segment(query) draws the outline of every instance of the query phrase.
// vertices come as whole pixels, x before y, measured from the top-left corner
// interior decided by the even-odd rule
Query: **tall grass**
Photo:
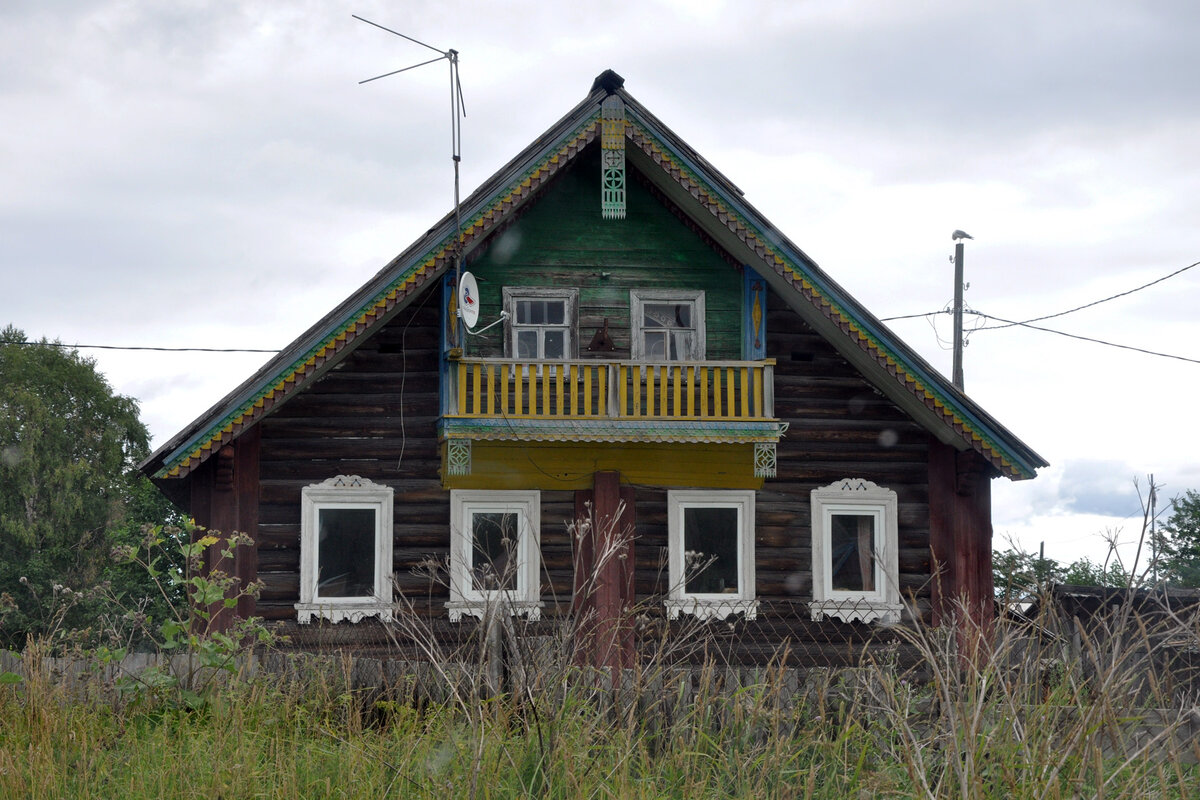
[[[865,661],[855,670],[798,672],[785,667],[741,671],[710,662],[700,669],[663,666],[627,672],[619,688],[588,671],[560,665],[527,673],[521,688],[485,698],[480,691],[434,694],[358,686],[351,661],[297,661],[276,675],[267,670],[214,687],[200,708],[118,697],[96,682],[72,687],[51,673],[36,646],[26,651],[22,682],[0,687],[0,797],[56,798],[249,797],[702,798],[706,797],[1123,798],[1200,796],[1192,689],[1180,683],[1167,653],[1195,648],[1200,629],[1194,616],[1169,615],[1155,622],[1119,610],[1090,629],[1051,618],[1034,627],[1002,622],[985,632],[907,627],[902,632],[921,658],[913,671]],[[477,679],[480,671],[444,663],[422,679],[455,674]]]

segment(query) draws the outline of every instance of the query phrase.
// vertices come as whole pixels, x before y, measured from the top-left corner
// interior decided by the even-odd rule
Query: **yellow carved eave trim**
[[[505,216],[504,206],[529,193],[534,184],[553,172],[551,165],[558,166],[568,158],[572,149],[593,135],[599,115],[599,110],[566,135],[558,148],[544,156],[540,162],[510,185],[509,191],[492,199],[485,208],[464,226],[463,232],[446,237],[404,274],[383,290],[365,306],[352,313],[350,320],[312,348],[302,361],[294,363],[287,373],[277,377],[274,385],[260,396],[253,397],[221,421],[187,451],[180,454],[157,473],[155,477],[179,477],[197,466],[212,449],[231,434],[234,426],[243,426],[258,416],[265,408],[262,398],[274,399],[277,394],[285,396],[313,371],[317,361],[338,351],[337,343],[343,344],[373,326],[392,303],[436,269],[439,260],[447,259],[453,247],[465,241],[466,236],[481,231]]]
[[[648,148],[656,161],[679,172],[677,179],[693,195],[704,203],[754,250],[761,250],[761,258],[769,264],[773,264],[782,275],[793,283],[798,283],[824,313],[828,310],[828,314],[833,321],[847,324],[852,336],[865,345],[866,350],[881,363],[895,370],[897,376],[919,396],[933,403],[937,412],[952,425],[962,429],[970,441],[979,443],[981,450],[996,464],[1013,474],[1020,474],[1011,461],[992,441],[982,436],[971,422],[950,408],[938,392],[908,371],[895,355],[864,330],[839,305],[817,288],[798,265],[772,244],[738,212],[710,191],[702,180],[664,148],[652,134],[633,121],[629,121],[631,137],[635,128],[642,137],[641,146]]]

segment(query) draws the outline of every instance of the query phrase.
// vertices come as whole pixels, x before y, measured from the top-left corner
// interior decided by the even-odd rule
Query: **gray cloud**
[[[1072,512],[1117,517],[1141,516],[1141,507],[1134,481],[1138,477],[1128,463],[1116,460],[1067,460],[1064,465],[1058,489],[1059,499],[1063,508]],[[1143,491],[1145,490],[1144,475],[1141,480]]]
[[[1200,52],[1191,39],[1200,22],[1200,7],[1190,2],[822,3],[656,1],[563,7],[551,15],[533,1],[487,5],[463,2],[158,3],[147,0],[77,0],[66,13],[56,4],[17,0],[0,5],[0,325],[12,320],[32,334],[78,341],[187,345],[283,344],[352,290],[451,208],[446,68],[441,64],[359,87],[358,80],[420,61],[428,51],[350,19],[353,12],[461,53],[466,104],[462,185],[467,193],[583,97],[595,75],[609,66],[626,76],[628,89],[746,191],[749,199],[879,316],[934,310],[949,300],[949,231],[961,227],[977,237],[968,250],[969,303],[981,310],[1015,319],[1049,313],[1126,289],[1190,262],[1200,253],[1200,86]],[[967,386],[982,404],[1061,468],[1007,493],[996,520],[1035,513],[1128,515],[1136,506],[1130,464],[1152,464],[1184,489],[1193,446],[1179,439],[1192,413],[1183,403],[1158,400],[1154,415],[1124,375],[1145,374],[1180,398],[1200,392],[1195,366],[1158,361],[1026,331],[976,333],[967,352]],[[97,355],[121,392],[138,394],[159,441],[190,420],[262,361]],[[1056,322],[1064,329],[1199,357],[1190,328],[1200,290],[1200,268],[1194,276]],[[936,366],[950,361],[923,319],[896,326]]]

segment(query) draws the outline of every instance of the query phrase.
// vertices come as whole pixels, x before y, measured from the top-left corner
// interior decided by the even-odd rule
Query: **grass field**
[[[549,668],[529,689],[479,700],[477,687],[441,705],[352,688],[346,676],[317,671],[285,683],[261,673],[252,679],[226,681],[205,691],[201,703],[181,703],[171,689],[112,693],[97,683],[70,691],[43,667],[36,645],[26,655],[23,680],[0,686],[0,798],[459,798],[545,797],[558,798],[877,798],[1190,798],[1200,796],[1196,746],[1170,724],[1138,728],[1133,719],[1140,704],[1188,711],[1187,698],[1156,696],[1144,664],[1095,651],[1089,667],[1028,656],[1019,632],[999,629],[987,654],[972,665],[960,658],[945,630],[911,632],[923,662],[912,672],[868,663],[852,671],[820,673],[824,684],[784,687],[780,672],[760,672],[760,681],[737,689],[721,685],[722,669],[701,670],[683,701],[668,682],[625,702],[589,684],[583,673]]]

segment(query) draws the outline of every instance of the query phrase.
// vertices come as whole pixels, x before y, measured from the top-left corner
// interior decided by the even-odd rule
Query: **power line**
[[[149,346],[128,346],[85,344],[72,344],[57,342],[16,341],[0,343],[22,346],[35,346],[52,347],[68,349],[94,349],[124,351],[194,352],[231,353],[259,353],[278,354],[281,350],[236,348],[165,347]]]
[[[1176,270],[1150,282],[1129,290],[1067,310],[1018,322],[1014,321],[1001,325],[985,326],[974,330],[991,330],[1037,322],[1065,315],[1132,294],[1167,280],[1200,265],[1199,261]],[[919,318],[951,313],[948,309],[942,309],[937,311],[880,318],[882,322]]]
[[[1024,322],[1004,319],[976,311],[967,312],[985,318],[1006,324],[981,328],[977,330],[988,330],[1014,326],[1019,326],[1041,331],[1052,333],[1071,338],[1155,356],[1163,357],[1187,362],[1200,364],[1200,359],[1159,352],[1132,346],[1119,344],[1031,324]]]
[[[885,322],[918,318],[928,317],[940,314],[948,314],[953,313],[948,309],[942,309],[937,311],[889,317],[880,319],[881,322]]]
[[[965,313],[1002,323],[998,325],[988,325],[974,328],[971,332],[1002,329],[1017,326],[1056,334],[1067,337],[1156,356],[1170,358],[1192,363],[1200,363],[1200,359],[1159,352],[1137,347],[1110,342],[1089,337],[1034,325],[1032,323],[1066,315],[1135,293],[1167,280],[1200,265],[1197,261],[1138,287],[1063,311],[1022,321],[1009,320],[965,308]],[[21,341],[3,343],[21,346],[41,346],[76,349],[95,349],[119,351],[250,353],[279,354],[280,350],[243,348],[221,348],[130,346]],[[885,322],[918,318],[931,318],[937,315],[952,313],[944,308],[936,311],[881,318],[880,322]]]
[[[1069,314],[1138,292],[1169,279],[1200,265],[1200,260],[1181,268],[1150,282],[1126,291],[1067,310],[1019,322],[1011,322],[1001,325],[983,327],[976,330],[988,330],[1009,327],[1015,325],[1025,325],[1029,323],[1041,321]]]

